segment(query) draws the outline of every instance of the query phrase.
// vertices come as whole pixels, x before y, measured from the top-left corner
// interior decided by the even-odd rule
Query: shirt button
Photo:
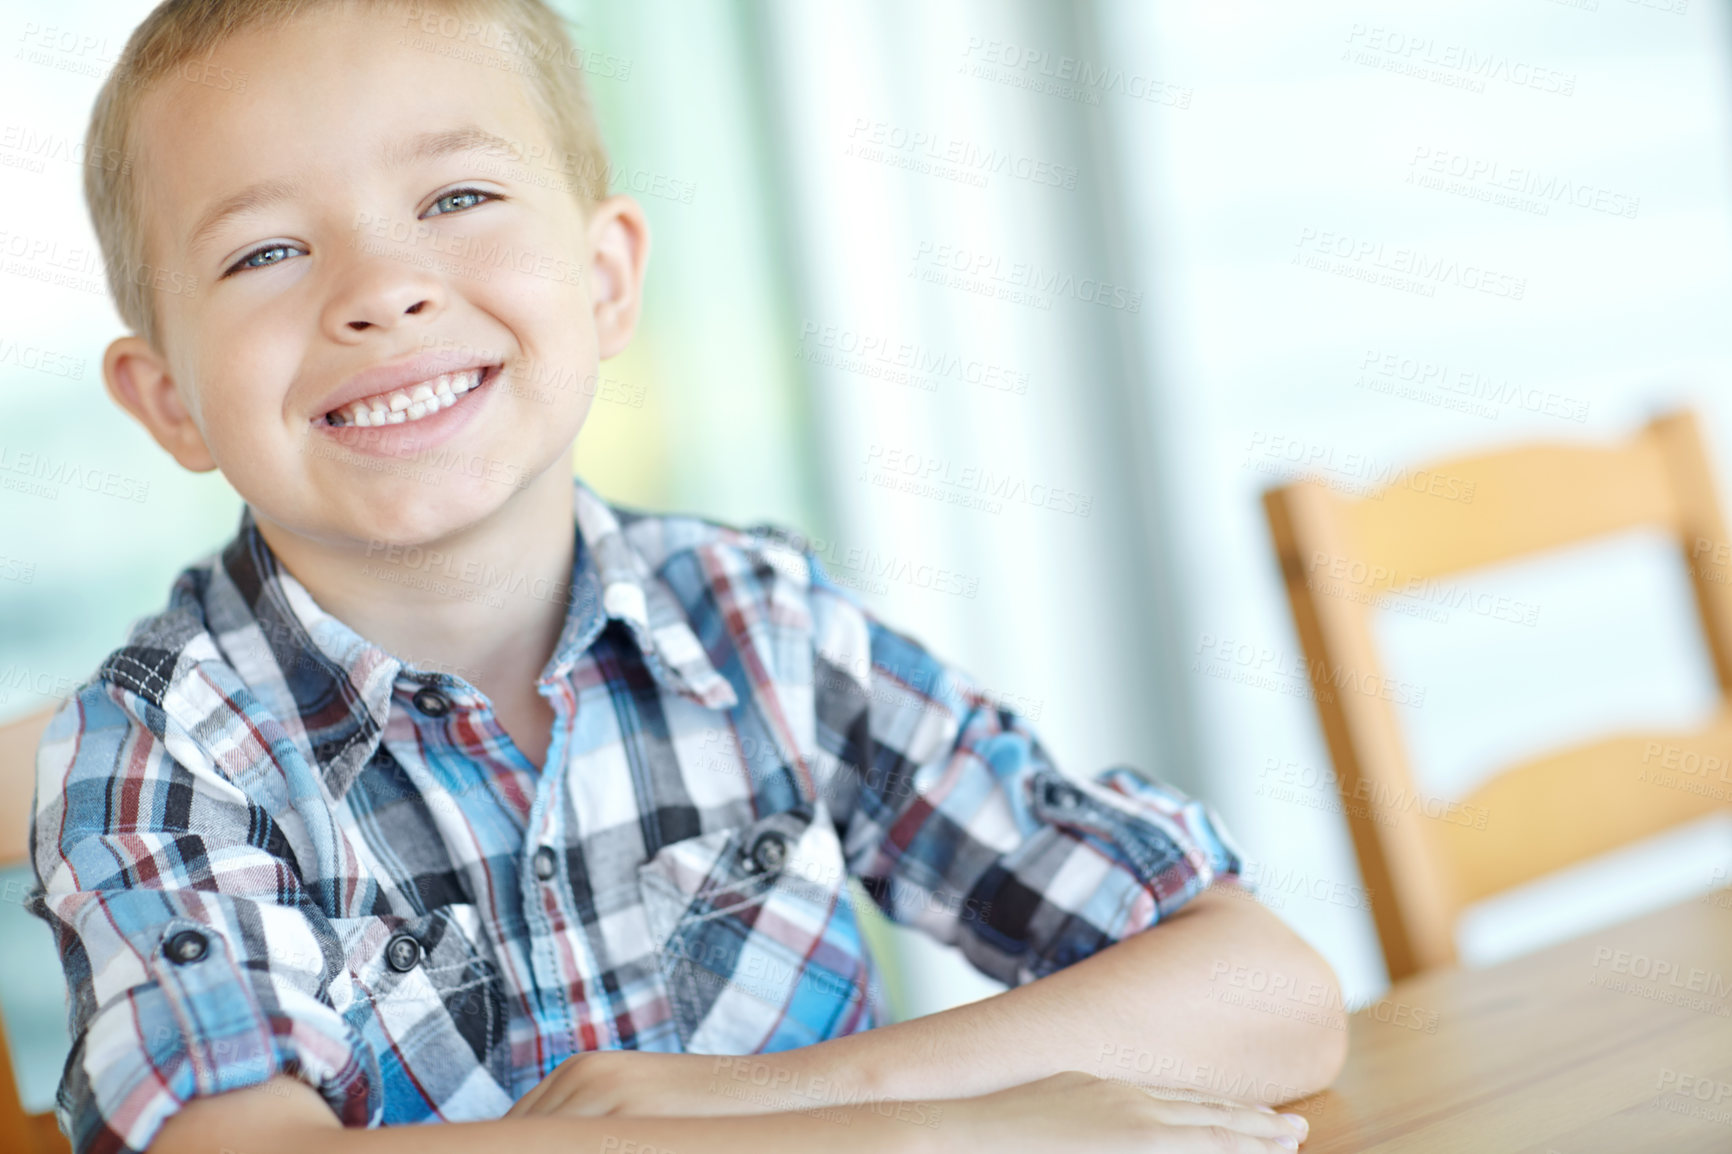
[[[1083,794],[1078,788],[1067,782],[1048,782],[1045,787],[1045,800],[1049,806],[1059,809],[1071,809],[1077,807],[1083,800]]]
[[[775,831],[766,831],[755,840],[750,851],[751,866],[754,872],[773,873],[780,869],[785,862],[788,850],[787,839],[783,834]]]
[[[391,938],[386,949],[386,959],[392,969],[399,972],[405,972],[414,968],[421,958],[421,943],[411,934],[402,931]]]
[[[534,869],[537,877],[544,881],[551,879],[554,875],[557,867],[557,856],[552,847],[544,845],[537,850],[534,856]]]
[[[166,956],[179,965],[198,961],[207,953],[208,939],[201,931],[188,929],[177,932],[168,939],[165,945]]]
[[[435,718],[444,716],[452,708],[449,699],[439,692],[429,688],[422,688],[413,695],[413,702],[417,709],[426,715]]]

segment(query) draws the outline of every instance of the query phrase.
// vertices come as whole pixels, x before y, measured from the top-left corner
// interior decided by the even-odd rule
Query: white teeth
[[[475,369],[463,373],[443,375],[388,394],[358,400],[332,413],[331,424],[372,427],[418,420],[452,405],[465,393],[479,386],[484,370]]]

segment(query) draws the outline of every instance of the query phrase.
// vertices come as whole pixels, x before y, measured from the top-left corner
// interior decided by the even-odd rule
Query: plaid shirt
[[[1241,862],[1204,805],[1119,766],[1079,783],[1055,770],[1028,724],[910,639],[881,625],[787,533],[613,508],[576,480],[576,553],[563,631],[537,685],[556,713],[546,768],[531,764],[497,723],[486,698],[458,673],[404,663],[325,613],[273,556],[246,510],[234,541],[177,577],[167,612],[144,620],[55,716],[40,746],[30,843],[37,879],[29,905],[54,928],[68,984],[71,1050],[58,1091],[57,1118],[78,1153],[141,1150],[185,1101],[293,1074],[316,1088],[348,1127],[495,1118],[570,1054],[609,1048],[738,1055],[803,1046],[882,1025],[886,1010],[847,884],[851,876],[890,917],[956,947],[983,973],[1014,986],[1050,973],[1156,923]]]

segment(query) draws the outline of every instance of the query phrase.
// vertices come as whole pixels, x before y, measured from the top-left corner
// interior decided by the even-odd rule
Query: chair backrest
[[[36,748],[57,705],[0,726],[0,869],[27,863],[30,808],[34,794]],[[0,1150],[22,1154],[70,1154],[70,1144],[61,1132],[53,1112],[28,1114],[18,1096],[3,1019],[0,1019]]]
[[[1727,805],[1732,790],[1689,787],[1732,777],[1732,715],[1724,706],[1732,687],[1732,553],[1696,420],[1687,412],[1659,417],[1619,444],[1535,444],[1410,470],[1378,491],[1349,499],[1308,478],[1265,492],[1264,502],[1342,799],[1391,980],[1455,960],[1454,923],[1465,905]],[[1372,641],[1371,610],[1390,592],[1419,590],[1441,576],[1646,526],[1676,539],[1688,570],[1723,701],[1718,719],[1701,733],[1627,735],[1596,741],[1504,768],[1455,805],[1442,805],[1415,792],[1398,718]]]

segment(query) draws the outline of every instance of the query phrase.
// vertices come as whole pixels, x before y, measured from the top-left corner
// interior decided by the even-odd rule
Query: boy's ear
[[[155,440],[185,468],[194,472],[207,472],[217,468],[200,431],[181,399],[165,360],[147,341],[134,335],[117,339],[108,346],[103,361],[103,374],[108,394],[149,431]]]
[[[599,202],[592,210],[587,228],[591,252],[591,289],[600,360],[622,353],[635,329],[641,306],[643,284],[649,249],[649,227],[641,206],[630,196],[614,195]]]

